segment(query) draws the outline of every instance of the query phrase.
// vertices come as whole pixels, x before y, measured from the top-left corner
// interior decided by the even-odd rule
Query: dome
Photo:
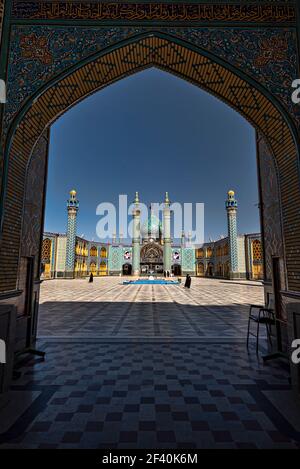
[[[143,224],[141,228],[141,230],[142,238],[146,238],[150,237],[155,238],[159,238],[159,234],[161,229],[161,223],[159,219],[152,213],[151,212],[148,218]]]
[[[74,189],[70,191],[70,196],[76,196],[76,189],[75,191]]]
[[[230,197],[234,197],[235,193],[233,190],[229,190],[231,191],[228,191],[228,196]]]

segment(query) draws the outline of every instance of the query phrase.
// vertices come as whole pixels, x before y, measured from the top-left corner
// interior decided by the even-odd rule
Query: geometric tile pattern
[[[39,312],[39,336],[46,337],[87,338],[134,339],[163,339],[168,338],[187,339],[244,339],[248,319],[249,303],[263,304],[263,286],[249,282],[233,283],[223,280],[192,278],[191,290],[185,290],[183,286],[145,285],[122,285],[123,279],[118,277],[108,277],[106,278],[94,278],[92,285],[85,280],[71,280],[67,282],[59,280],[44,281],[41,290],[41,302]]]
[[[49,343],[42,341],[39,345],[46,353],[46,362],[31,358],[18,369],[23,376],[15,383],[14,392],[38,391],[39,395],[28,409],[5,434],[0,435],[0,448],[207,448],[300,448],[300,434],[283,414],[277,410],[269,398],[273,392],[283,392],[289,389],[287,374],[276,365],[265,367],[254,358],[255,352],[249,355],[244,344],[237,344],[217,342],[209,344],[177,343],[144,344],[139,343],[117,344],[90,342],[69,342]]]
[[[119,247],[115,246],[110,246],[109,248],[110,252],[109,261],[109,271],[115,271],[120,272],[122,269],[123,261],[124,263],[123,249]]]
[[[228,210],[227,208],[228,231],[229,235],[229,241],[230,261],[231,271],[234,272],[238,272],[238,256],[237,233],[237,222],[236,209],[234,210]]]
[[[0,436],[0,448],[188,448],[300,448],[300,433],[286,409],[276,405],[275,396],[282,402],[290,388],[287,373],[277,362],[264,366],[256,356],[253,345],[247,352],[245,344],[247,302],[261,302],[263,288],[251,282],[225,282],[206,279],[193,279],[191,290],[185,291],[183,287],[147,286],[122,286],[117,278],[95,278],[93,285],[84,280],[46,281],[42,284],[42,300],[39,333],[48,336],[38,340],[37,347],[47,352],[45,360],[30,356],[20,359],[17,365],[18,376],[13,385],[14,396],[21,400],[31,392],[32,400],[26,411],[20,412]]]
[[[195,253],[194,249],[186,248],[183,247],[181,250],[182,262],[182,271],[185,272],[195,272]]]
[[[67,234],[66,257],[66,266],[65,264],[66,271],[74,272],[75,260],[75,246],[76,242],[77,220],[77,213],[73,211],[72,212],[68,211]]]

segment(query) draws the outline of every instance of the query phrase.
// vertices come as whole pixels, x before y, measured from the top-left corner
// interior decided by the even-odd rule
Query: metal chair
[[[275,324],[274,302],[271,298],[267,306],[255,305],[251,304],[250,306],[248,323],[247,340],[247,348],[249,348],[249,340],[250,334],[256,338],[256,353],[258,356],[260,324],[266,324],[267,339],[272,347],[271,327]],[[257,325],[256,329],[256,333],[251,332],[250,327],[251,321],[255,322]],[[253,310],[258,310],[258,314],[253,314]]]

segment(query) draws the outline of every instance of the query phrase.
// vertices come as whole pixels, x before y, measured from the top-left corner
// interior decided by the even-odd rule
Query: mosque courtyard
[[[259,282],[235,282],[212,279],[193,279],[191,289],[186,291],[183,286],[147,285],[123,285],[120,277],[94,278],[92,285],[86,280],[55,280],[42,282],[37,348],[46,352],[45,362],[38,356],[23,356],[17,364],[18,375],[13,384],[14,405],[7,408],[5,418],[0,419],[0,448],[271,448],[300,448],[299,408],[291,396],[288,371],[275,362],[264,365],[256,356],[253,342],[248,353],[246,346],[246,335],[249,303],[261,304],[263,300],[263,287]],[[262,339],[261,354],[267,353]]]
[[[229,281],[201,278],[193,279],[191,289],[187,290],[183,286],[171,285],[125,285],[121,283],[131,277],[97,277],[91,285],[86,279],[45,281],[42,285],[39,319],[39,337],[95,338],[104,338],[112,340],[135,339],[139,340],[148,339],[227,339],[245,339],[249,307],[249,303],[263,304],[263,288],[261,283],[243,281],[233,283]]]

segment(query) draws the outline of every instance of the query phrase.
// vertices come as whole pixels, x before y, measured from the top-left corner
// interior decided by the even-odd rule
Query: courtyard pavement
[[[92,285],[85,280],[73,280],[45,281],[42,285],[38,347],[46,352],[45,361],[33,356],[26,356],[19,361],[16,368],[20,375],[14,382],[12,390],[14,400],[0,416],[0,448],[187,448],[300,448],[300,424],[299,403],[293,400],[288,379],[288,372],[274,361],[265,367],[255,353],[253,344],[248,352],[245,345],[248,303],[262,303],[264,291],[259,284],[202,279],[193,279],[191,291],[185,291],[182,286],[122,286],[120,278],[99,278]]]
[[[133,339],[163,339],[231,338],[244,339],[250,303],[263,304],[263,285],[253,282],[233,282],[210,279],[193,279],[191,290],[186,290],[183,286],[171,285],[122,285],[123,278],[109,277],[111,278],[96,278],[91,285],[85,280],[60,280],[46,281],[42,284],[39,320],[39,337],[47,337]]]

